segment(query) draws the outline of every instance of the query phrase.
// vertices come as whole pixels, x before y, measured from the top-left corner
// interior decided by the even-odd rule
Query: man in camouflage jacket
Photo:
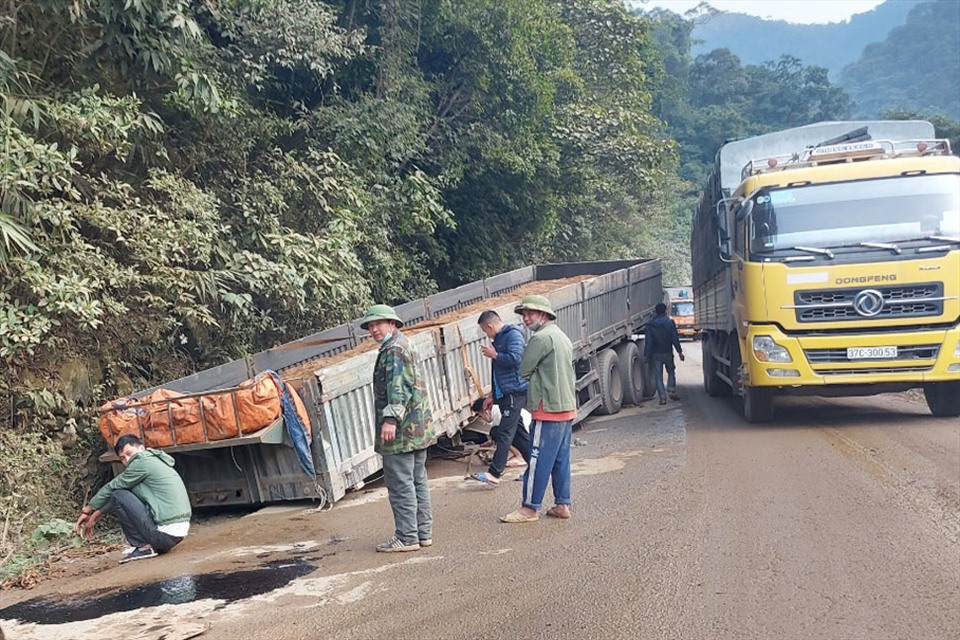
[[[428,447],[434,442],[434,434],[425,384],[415,349],[399,330],[403,323],[392,308],[386,305],[373,305],[361,321],[361,328],[368,330],[372,338],[380,344],[373,377],[375,418],[375,449],[383,458],[384,478],[395,522],[395,536],[375,548],[381,552],[414,551],[432,544],[432,513],[425,465]]]

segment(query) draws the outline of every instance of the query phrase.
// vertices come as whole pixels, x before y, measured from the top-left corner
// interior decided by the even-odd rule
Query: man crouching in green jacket
[[[174,469],[174,459],[163,451],[147,449],[139,438],[133,435],[124,435],[119,438],[114,448],[125,468],[123,472],[99,490],[82,510],[76,524],[76,531],[82,538],[89,539],[93,528],[102,512],[112,512],[119,521],[125,537],[132,548],[122,555],[120,563],[149,558],[169,551],[187,536],[192,514],[188,495],[183,481]]]

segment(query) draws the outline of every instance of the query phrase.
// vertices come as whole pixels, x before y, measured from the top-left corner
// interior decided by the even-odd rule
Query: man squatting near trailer
[[[675,363],[673,357],[673,352],[675,348],[681,361],[685,360],[680,343],[676,323],[666,314],[666,304],[658,303],[655,307],[655,316],[647,325],[645,332],[644,354],[646,359],[653,359],[656,369],[656,381],[660,405],[666,404],[667,393],[674,400],[680,399],[676,391],[676,384]],[[667,372],[667,383],[665,389],[663,378],[664,368]]]
[[[426,469],[427,449],[434,441],[434,433],[426,389],[416,350],[399,330],[404,324],[391,307],[380,304],[369,309],[360,324],[380,346],[373,375],[375,414],[375,449],[383,458],[384,479],[395,522],[395,533],[390,539],[376,546],[377,552],[400,552],[415,551],[432,545],[432,513]]]
[[[118,520],[125,537],[132,548],[123,554],[120,563],[150,558],[168,552],[188,535],[192,513],[187,491],[181,478],[174,468],[175,460],[165,452],[146,448],[138,437],[130,434],[119,437],[114,448],[125,470],[101,488],[82,509],[75,526],[77,534],[86,539],[91,537],[93,528],[103,512],[112,512]]]
[[[491,360],[492,387],[483,404],[483,411],[488,411],[495,402],[500,412],[500,422],[491,430],[491,438],[496,445],[493,459],[487,471],[471,474],[470,478],[497,487],[506,468],[511,446],[516,448],[525,462],[529,462],[530,448],[529,436],[525,429],[518,427],[522,418],[521,411],[526,401],[528,381],[520,376],[519,367],[526,345],[523,331],[519,326],[505,324],[495,311],[488,310],[481,313],[478,322],[482,331],[490,338],[491,344],[481,346],[481,352]]]
[[[505,523],[537,522],[541,505],[548,483],[552,481],[555,505],[545,513],[549,516],[565,519],[570,517],[571,493],[570,453],[573,421],[577,416],[575,386],[576,380],[573,365],[573,349],[571,341],[555,323],[556,315],[549,300],[542,295],[526,296],[514,311],[522,316],[524,324],[532,333],[519,366],[519,374],[529,381],[526,405],[533,418],[530,458],[527,471],[523,475],[522,507],[500,518]]]
[[[502,419],[499,406],[495,403],[485,407],[487,396],[475,400],[470,408],[473,414],[490,424],[490,433],[493,434],[500,424]],[[527,467],[527,461],[515,447],[510,446],[506,468]],[[532,415],[524,408],[520,408],[520,419],[517,426],[517,430],[524,430],[528,444],[529,442],[529,432],[532,421]],[[488,435],[488,439],[481,445],[481,449],[493,446],[492,436]],[[519,476],[516,480],[523,480]]]

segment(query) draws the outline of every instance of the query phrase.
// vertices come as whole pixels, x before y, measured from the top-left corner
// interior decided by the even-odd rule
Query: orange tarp
[[[123,434],[141,435],[147,447],[162,447],[228,439],[240,435],[253,433],[269,425],[281,416],[281,391],[273,375],[262,373],[233,389],[214,391],[200,396],[186,397],[180,393],[162,388],[141,399],[125,398],[115,400],[102,406],[98,427],[111,448]],[[304,405],[296,392],[290,385],[286,385],[295,405],[297,413],[310,436],[310,424]]]

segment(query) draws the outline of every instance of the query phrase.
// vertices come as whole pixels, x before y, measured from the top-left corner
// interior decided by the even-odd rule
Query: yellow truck
[[[947,140],[935,140],[932,125],[923,121],[824,122],[729,143],[721,148],[694,215],[691,245],[696,323],[702,330],[703,380],[708,395],[741,395],[747,422],[768,422],[773,418],[776,395],[850,396],[922,388],[930,411],[937,416],[960,416],[960,159],[952,154]]]

